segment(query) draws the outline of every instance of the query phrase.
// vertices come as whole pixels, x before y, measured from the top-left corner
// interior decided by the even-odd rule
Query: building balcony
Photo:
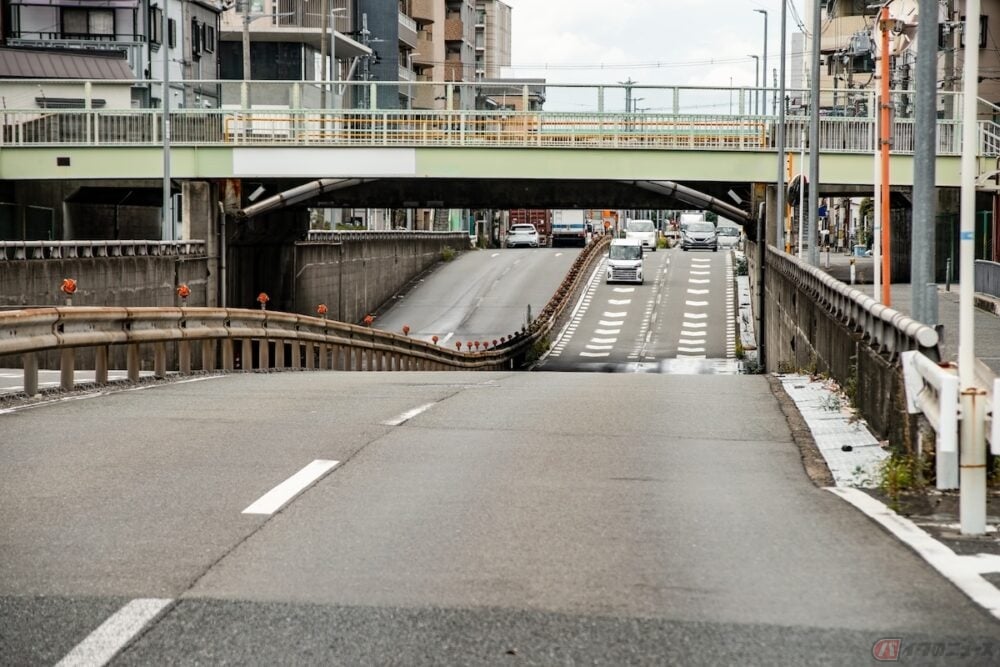
[[[415,73],[411,70],[402,66],[398,66],[398,81],[413,81],[416,77]]]
[[[464,23],[460,18],[454,17],[445,19],[445,35],[444,37],[446,41],[461,41],[465,39]]]
[[[410,13],[413,18],[422,23],[433,23],[436,15],[434,9],[435,5],[434,0],[411,0],[411,6]]]
[[[399,41],[404,44],[412,48],[416,48],[418,40],[418,32],[417,23],[411,17],[399,12]]]

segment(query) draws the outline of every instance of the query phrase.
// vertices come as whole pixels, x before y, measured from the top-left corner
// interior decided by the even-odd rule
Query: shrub
[[[444,246],[441,251],[441,259],[446,262],[450,262],[456,257],[457,253],[455,249],[450,246]]]

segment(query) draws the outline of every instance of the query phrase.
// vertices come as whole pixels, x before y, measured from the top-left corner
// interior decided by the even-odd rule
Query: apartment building
[[[511,66],[511,34],[512,14],[511,7],[500,0],[477,0],[476,5],[475,48],[475,73],[477,79],[496,79],[501,77],[501,68]]]
[[[134,107],[159,106],[163,93],[159,80],[163,78],[163,46],[169,50],[172,107],[218,107],[220,101],[218,86],[196,84],[184,85],[183,81],[216,79],[218,75],[217,39],[222,3],[210,0],[106,0],[99,2],[72,0],[0,0],[0,37],[4,46],[19,51],[19,60],[29,64],[28,70],[37,68],[42,61],[51,61],[53,71],[66,73],[61,78],[77,78],[67,60],[76,57],[92,62],[101,57],[126,61],[135,80],[130,92],[130,105]],[[167,34],[163,35],[162,19],[165,3],[168,14]]]

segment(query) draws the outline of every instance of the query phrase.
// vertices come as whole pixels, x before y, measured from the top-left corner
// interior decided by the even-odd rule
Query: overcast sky
[[[768,11],[768,69],[777,68],[780,43],[780,0],[504,0],[513,8],[512,69],[505,76],[546,78],[550,83],[571,82],[615,83],[630,78],[642,84],[677,85],[754,85],[754,61],[748,54],[763,55],[764,17],[753,9]],[[804,0],[794,0],[793,6],[804,20]],[[789,34],[798,30],[791,13],[788,14]]]

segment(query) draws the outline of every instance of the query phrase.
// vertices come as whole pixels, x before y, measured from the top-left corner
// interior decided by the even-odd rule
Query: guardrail
[[[985,294],[996,297],[1000,297],[1000,263],[984,260],[976,260],[975,265],[974,276],[975,292]]]
[[[77,349],[93,348],[96,384],[108,383],[110,346],[125,345],[127,379],[138,382],[143,354],[152,349],[154,377],[163,378],[167,373],[168,345],[176,345],[177,370],[181,375],[191,374],[196,348],[200,359],[200,370],[329,369],[351,371],[456,370],[505,370],[519,365],[534,346],[545,337],[559,319],[580,284],[588,267],[599,259],[607,243],[604,239],[591,244],[580,254],[564,280],[538,317],[527,327],[497,341],[489,341],[466,342],[467,351],[455,350],[395,333],[309,316],[261,310],[200,308],[127,308],[69,307],[39,308],[0,312],[0,355],[22,355],[25,394],[37,395],[39,359],[46,351],[58,350],[62,390],[73,390]]]
[[[159,256],[204,256],[206,252],[206,243],[202,240],[167,241],[125,240],[106,241],[102,240],[75,240],[73,241],[0,241],[0,261],[11,260],[66,259],[104,257]]]
[[[468,244],[470,239],[468,232],[442,231],[403,230],[383,230],[379,231],[361,230],[308,230],[306,241],[325,242],[338,242],[348,239],[352,241],[379,240],[399,238],[405,236],[405,240],[438,239],[447,239],[452,238],[459,244]]]
[[[938,348],[939,336],[936,330],[876,301],[860,291],[841,282],[827,273],[773,247],[768,245],[768,269],[778,271],[810,293],[818,303],[844,324],[865,337],[871,347],[894,360],[902,352],[913,350],[921,351],[934,360],[940,358]]]

